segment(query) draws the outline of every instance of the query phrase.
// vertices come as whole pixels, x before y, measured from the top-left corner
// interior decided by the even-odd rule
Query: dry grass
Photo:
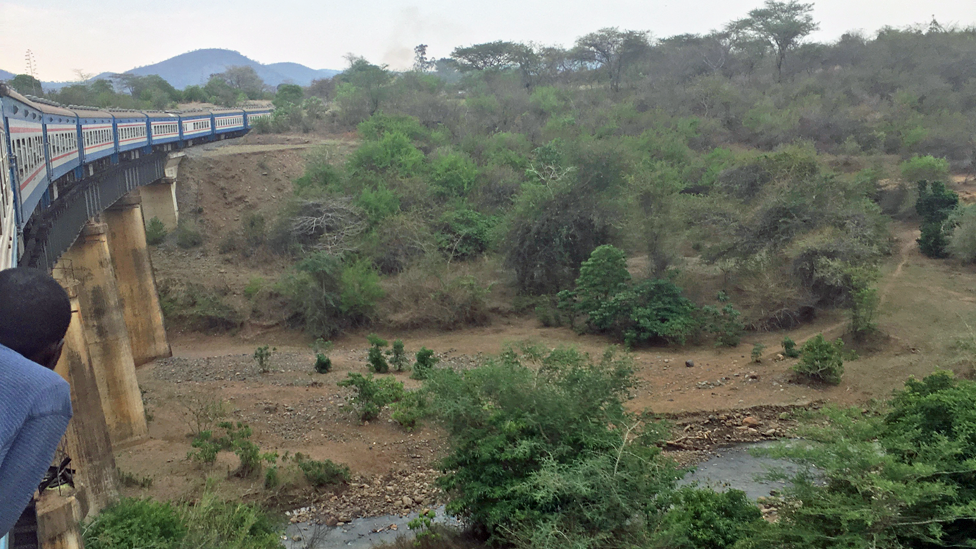
[[[506,299],[501,295],[505,274],[500,268],[498,262],[490,259],[482,259],[466,262],[447,263],[439,258],[430,258],[414,264],[398,275],[383,281],[383,288],[386,294],[380,305],[380,315],[387,327],[397,329],[436,328],[446,330],[487,324],[490,319],[490,314],[511,306],[511,299]]]

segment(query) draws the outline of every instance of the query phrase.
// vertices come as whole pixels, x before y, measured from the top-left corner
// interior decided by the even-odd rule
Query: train
[[[246,105],[240,108],[220,108],[190,111],[142,111],[61,105],[44,99],[21,95],[5,84],[0,83],[0,222],[0,270],[15,266],[20,250],[19,237],[30,220],[57,202],[58,198],[79,182],[117,164],[159,151],[177,151],[186,147],[242,135],[248,132],[257,120],[271,115],[272,107],[268,105]]]

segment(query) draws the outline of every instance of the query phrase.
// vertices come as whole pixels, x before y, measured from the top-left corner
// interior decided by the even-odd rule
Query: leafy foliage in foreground
[[[550,547],[563,544],[568,536],[582,547],[614,545],[636,540],[645,534],[644,527],[659,511],[656,495],[671,488],[677,476],[676,470],[655,445],[662,435],[661,425],[626,411],[622,403],[632,382],[630,361],[610,350],[597,362],[577,350],[562,348],[546,352],[528,345],[517,349],[512,348],[476,369],[460,373],[445,369],[433,371],[425,386],[431,391],[434,413],[448,431],[451,450],[441,465],[446,474],[438,482],[452,496],[447,512],[465,516],[477,528],[499,542],[513,542],[523,546]]]
[[[785,444],[770,452],[771,456],[789,458],[805,467],[791,478],[779,522],[743,547],[805,547],[862,549],[875,548],[900,548],[973,547],[976,528],[976,382],[953,379],[949,373],[939,372],[920,381],[910,380],[894,398],[887,413],[866,415],[858,409],[828,409],[800,433],[805,441]]]
[[[92,549],[129,549],[137,547],[151,549],[275,549],[279,547],[278,526],[272,518],[255,506],[221,502],[208,490],[197,503],[177,505],[149,500],[124,499],[103,511],[83,528],[84,546]]]

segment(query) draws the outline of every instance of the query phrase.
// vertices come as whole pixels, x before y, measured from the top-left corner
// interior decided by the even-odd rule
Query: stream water
[[[742,490],[752,500],[771,495],[770,491],[782,489],[786,483],[757,480],[758,476],[776,467],[790,472],[796,468],[783,460],[755,457],[748,452],[753,448],[768,446],[773,443],[760,443],[735,446],[721,449],[709,459],[699,464],[694,472],[687,475],[680,481],[680,485],[695,483],[719,491],[730,489]],[[407,523],[418,515],[414,512],[406,516],[390,515],[357,519],[342,526],[331,527],[307,523],[291,524],[286,531],[287,539],[282,542],[287,549],[336,549],[340,548],[365,549],[384,542],[392,542],[399,536],[412,537],[413,533],[407,528]],[[446,517],[443,506],[436,509],[436,522],[452,526],[460,526],[459,522],[451,517]]]

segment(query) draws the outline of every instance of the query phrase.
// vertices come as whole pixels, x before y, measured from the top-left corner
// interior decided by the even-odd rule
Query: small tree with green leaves
[[[843,341],[839,339],[832,342],[826,340],[822,334],[818,334],[803,344],[800,353],[800,361],[792,367],[795,372],[804,377],[835,385],[840,383],[844,371],[843,364]]]
[[[370,347],[368,351],[367,360],[370,370],[376,373],[387,373],[390,369],[383,348],[387,346],[388,342],[375,334],[369,334],[367,337]]]
[[[389,362],[398,373],[408,369],[409,365],[405,350],[404,343],[401,339],[395,339],[390,352],[390,358]]]
[[[317,338],[315,342],[310,345],[316,357],[314,368],[317,373],[324,374],[330,372],[332,368],[332,362],[329,353],[334,346],[331,341],[326,341],[321,338]]]
[[[435,355],[433,350],[423,347],[415,355],[416,360],[413,366],[413,372],[411,376],[414,379],[423,380],[427,378],[439,360]]]
[[[267,345],[263,345],[256,349],[253,355],[253,359],[257,362],[260,373],[268,373],[271,369],[271,356],[277,351],[276,347],[271,348]]]
[[[783,354],[787,357],[792,358],[798,358],[800,355],[800,350],[796,348],[796,343],[789,336],[785,336],[782,342],[782,346],[784,350]]]
[[[398,381],[391,377],[381,377],[375,380],[371,373],[364,377],[358,373],[348,373],[348,378],[338,383],[339,387],[352,387],[356,393],[352,400],[358,409],[360,420],[365,421],[376,419],[383,407],[401,400],[404,394],[403,383]]]
[[[159,218],[154,216],[148,222],[145,229],[147,245],[154,246],[161,244],[167,235],[167,231],[165,226]]]
[[[751,357],[752,361],[756,363],[760,363],[762,359],[762,354],[766,347],[766,345],[762,343],[755,343],[752,349],[751,353]]]

